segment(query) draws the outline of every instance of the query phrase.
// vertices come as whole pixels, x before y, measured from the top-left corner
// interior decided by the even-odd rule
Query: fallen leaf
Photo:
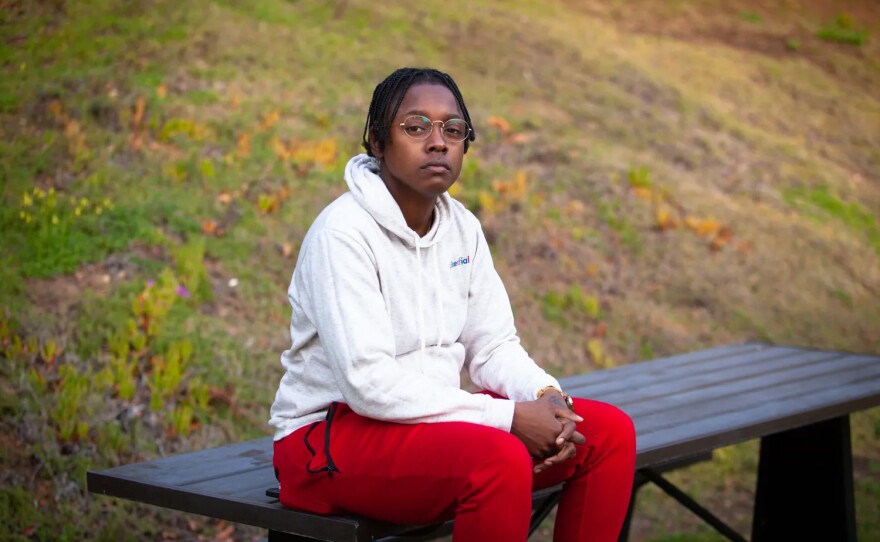
[[[218,196],[217,198],[219,203],[224,204],[229,204],[232,200],[233,198],[231,194],[225,192],[221,192]]]
[[[647,187],[637,186],[632,187],[632,191],[636,197],[650,202],[653,198],[653,193],[651,189]]]
[[[165,84],[161,84],[156,87],[156,94],[159,99],[164,99],[167,95],[167,87]]]
[[[293,251],[293,247],[291,243],[288,242],[284,242],[280,247],[281,253],[285,258],[290,257]]]
[[[675,228],[677,224],[668,207],[664,206],[660,206],[655,209],[655,215],[657,227],[659,230],[664,231],[670,229]]]
[[[208,235],[214,235],[218,228],[217,222],[211,219],[206,220],[202,221],[201,226],[202,232]]]
[[[490,116],[487,120],[488,125],[498,130],[503,134],[507,134],[510,130],[510,125],[508,121],[501,117],[497,116]]]

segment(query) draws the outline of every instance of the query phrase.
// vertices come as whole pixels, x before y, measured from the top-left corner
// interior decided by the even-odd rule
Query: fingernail
[[[584,420],[583,418],[577,415],[575,417],[577,422],[583,422]]]
[[[564,443],[564,439],[560,437],[560,438],[557,439],[556,444],[560,446]]]

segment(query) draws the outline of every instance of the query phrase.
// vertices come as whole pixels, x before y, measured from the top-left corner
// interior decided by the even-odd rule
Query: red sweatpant
[[[584,419],[576,429],[586,437],[585,444],[577,446],[577,456],[534,475],[534,462],[522,442],[508,432],[485,426],[462,422],[399,424],[362,417],[340,403],[331,421],[329,444],[330,464],[339,470],[329,473],[325,442],[326,421],[300,429],[274,444],[274,463],[280,482],[280,500],[284,506],[324,514],[351,513],[402,524],[430,524],[455,517],[453,537],[456,542],[525,541],[528,535],[532,490],[567,482],[557,512],[554,541],[616,541],[627,510],[634,473],[635,437],[631,419],[616,407],[596,401],[575,399],[575,411]]]

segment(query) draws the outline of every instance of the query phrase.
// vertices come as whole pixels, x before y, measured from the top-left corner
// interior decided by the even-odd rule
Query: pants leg
[[[455,517],[454,534],[455,542],[502,541],[526,541],[531,507],[532,461],[524,445],[509,433],[481,425],[456,422],[424,424],[400,424],[378,421],[357,415],[345,405],[340,405],[331,423],[329,453],[339,472],[308,473],[307,464],[314,470],[327,464],[324,448],[325,421],[318,424],[308,437],[308,443],[315,452],[314,458],[305,444],[306,427],[275,443],[274,463],[279,475],[282,505],[324,514],[353,513],[396,523],[432,523]]]
[[[534,484],[535,489],[549,487],[564,481],[566,482],[557,512],[554,536],[555,542],[570,541],[613,542],[617,540],[624,521],[630,498],[635,466],[635,433],[631,419],[619,409],[606,403],[582,399],[574,399],[574,410],[585,420],[577,425],[577,430],[585,436],[586,443],[576,446],[577,456],[535,475]]]
[[[308,472],[327,465],[324,449],[326,422],[319,423],[306,439],[306,427],[275,443],[275,464],[281,484],[281,503],[286,506],[324,514],[352,513],[396,523],[433,523],[455,517],[454,541],[526,541],[533,490],[567,481],[558,510],[554,537],[555,541],[616,541],[626,513],[634,474],[635,442],[632,420],[617,408],[601,402],[575,399],[575,410],[585,419],[577,428],[586,438],[585,444],[577,447],[576,457],[533,476],[533,462],[523,444],[510,433],[470,423],[398,424],[363,418],[341,404],[331,424],[330,455],[339,472]],[[313,457],[305,442],[316,452]]]

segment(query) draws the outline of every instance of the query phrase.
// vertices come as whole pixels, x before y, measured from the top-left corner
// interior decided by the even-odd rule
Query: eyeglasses
[[[466,121],[459,119],[450,119],[446,121],[432,121],[424,116],[414,115],[406,118],[403,122],[399,124],[403,129],[404,133],[411,138],[420,140],[427,139],[433,132],[434,124],[439,122],[441,125],[441,134],[444,140],[448,142],[461,142],[467,139],[471,130]]]

